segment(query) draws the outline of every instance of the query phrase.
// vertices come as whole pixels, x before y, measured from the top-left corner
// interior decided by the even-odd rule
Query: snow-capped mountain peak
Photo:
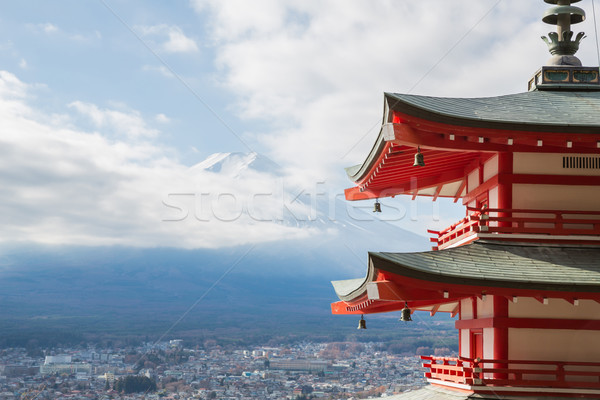
[[[254,152],[247,153],[235,152],[229,153],[214,153],[199,163],[190,168],[193,170],[203,170],[235,177],[249,171],[279,175],[280,166],[267,157]]]

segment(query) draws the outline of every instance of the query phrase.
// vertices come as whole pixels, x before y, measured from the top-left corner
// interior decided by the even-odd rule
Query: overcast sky
[[[549,5],[540,0],[491,0],[353,1],[217,0],[165,1],[131,0],[22,0],[0,2],[0,241],[98,245],[115,244],[141,246],[215,247],[308,236],[310,230],[245,217],[233,223],[217,217],[210,221],[191,220],[176,224],[164,223],[179,209],[165,207],[171,193],[231,193],[248,198],[259,193],[278,191],[283,184],[268,174],[255,174],[243,180],[188,170],[215,152],[257,152],[279,163],[286,185],[305,190],[321,185],[333,196],[350,185],[342,168],[362,162],[376,138],[382,114],[383,91],[440,96],[467,97],[492,96],[525,91],[528,78],[550,57],[540,37],[555,29],[539,19]],[[589,20],[573,28],[588,33],[579,55],[585,65],[597,65],[591,0],[576,4],[587,11]],[[219,206],[226,215],[226,201]]]

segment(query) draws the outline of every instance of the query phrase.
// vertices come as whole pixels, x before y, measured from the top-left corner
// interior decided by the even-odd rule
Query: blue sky
[[[24,82],[45,86],[39,89],[37,106],[48,112],[63,113],[65,106],[75,101],[94,104],[101,108],[111,108],[115,105],[140,112],[142,117],[162,131],[157,141],[179,150],[178,156],[191,164],[199,157],[218,151],[247,151],[235,136],[225,133],[221,122],[195,97],[194,92],[222,115],[231,100],[219,84],[214,63],[214,47],[209,42],[203,17],[193,12],[185,2],[179,2],[177,8],[166,2],[99,2],[64,1],[54,2],[35,1],[31,2],[8,2],[1,5],[3,63],[6,69],[16,74]],[[191,89],[169,76],[162,59]],[[227,122],[233,129],[243,131],[241,122],[234,118],[227,118]],[[161,114],[170,122],[161,125],[155,118]],[[193,153],[193,148],[202,149],[200,156]]]
[[[197,220],[166,227],[164,199],[173,193],[232,193],[239,198],[250,198],[258,192],[281,191],[282,186],[311,190],[321,184],[333,197],[349,185],[342,168],[362,162],[378,132],[384,91],[459,97],[492,96],[524,91],[529,77],[550,57],[540,37],[555,28],[539,21],[548,4],[542,1],[502,0],[463,1],[431,0],[419,2],[381,1],[243,1],[239,0],[143,1],[130,0],[66,1],[24,1],[0,3],[0,186],[2,191],[0,240],[61,244],[205,247],[304,237],[308,231],[274,223],[249,220],[226,224],[215,219],[199,227]],[[233,177],[188,170],[215,152],[250,152],[265,154],[281,166],[279,181],[269,174]],[[573,28],[588,33],[579,55],[585,65],[597,65],[591,1],[577,3],[588,12],[588,21]],[[453,208],[447,221],[431,221],[431,205],[426,205],[418,228],[452,221],[460,212]],[[406,200],[397,200],[403,208],[409,207]],[[399,224],[416,230],[407,220]]]

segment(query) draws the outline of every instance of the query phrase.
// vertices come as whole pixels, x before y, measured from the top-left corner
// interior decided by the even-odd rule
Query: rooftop
[[[369,266],[366,278],[331,282],[344,307],[338,309],[343,313],[378,312],[377,308],[382,306],[389,307],[393,299],[401,309],[404,301],[408,301],[410,306],[418,306],[420,300],[429,300],[428,306],[434,304],[455,303],[458,298],[480,295],[484,292],[508,296],[525,295],[538,298],[549,297],[580,299],[600,299],[600,248],[595,246],[533,245],[504,242],[488,242],[479,240],[470,244],[439,251],[404,253],[369,253]],[[376,289],[371,286],[379,284],[385,285]],[[354,303],[360,304],[355,311]],[[333,303],[335,311],[338,303]],[[393,282],[388,281],[394,275]]]
[[[495,129],[557,132],[600,133],[600,120],[596,117],[600,109],[600,91],[557,91],[543,90],[492,97],[478,98],[446,98],[393,93],[385,93],[390,110],[397,111],[416,117],[437,122],[453,125]]]

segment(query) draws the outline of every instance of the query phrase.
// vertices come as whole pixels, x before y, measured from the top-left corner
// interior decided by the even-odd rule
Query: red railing
[[[471,359],[461,357],[457,358],[426,356],[421,356],[423,367],[428,370],[425,374],[426,378],[444,382],[474,386],[546,387],[561,388],[600,389],[600,363],[517,360]]]
[[[485,239],[506,239],[508,235],[521,234],[536,235],[545,240],[555,240],[559,235],[561,240],[568,240],[568,236],[585,236],[589,237],[596,236],[600,241],[600,211],[533,210],[529,209],[494,209],[484,208],[480,209],[468,207],[471,214],[455,224],[441,231],[428,230],[428,233],[435,235],[430,240],[435,243],[434,250],[446,248],[458,244],[463,244],[476,239],[485,233]]]
[[[436,236],[429,239],[436,244],[432,249],[437,250],[446,247],[466,239],[471,235],[475,240],[476,228],[479,223],[481,214],[478,210],[458,222],[441,231],[427,230],[427,232]]]
[[[462,358],[439,357],[429,356],[419,356],[423,361],[423,367],[429,370],[425,374],[426,378],[461,384],[472,385],[474,384],[474,375],[473,366],[469,365],[466,365],[466,361]]]

